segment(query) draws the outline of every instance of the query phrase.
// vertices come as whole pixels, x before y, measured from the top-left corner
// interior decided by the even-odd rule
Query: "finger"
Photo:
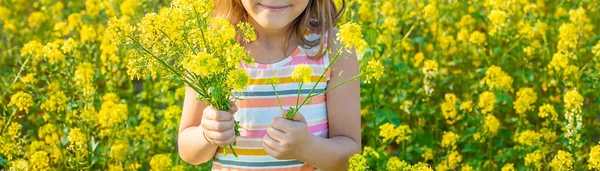
[[[277,140],[273,139],[271,136],[267,135],[266,134],[263,138],[263,144],[267,146],[270,149],[277,152],[281,150],[279,149],[282,149],[282,147]]]
[[[275,150],[270,148],[266,143],[266,142],[263,141],[262,146],[266,153],[275,158],[279,157],[278,156],[278,152]]]
[[[293,121],[288,120],[280,116],[276,117],[274,117],[271,121],[270,127],[272,127],[283,132],[287,132],[292,131],[289,128],[289,124],[292,124]]]
[[[280,143],[285,140],[286,135],[287,134],[283,132],[274,128],[270,127],[268,127],[267,130],[267,135],[269,136],[276,141]]]
[[[233,120],[221,122],[212,120],[204,120],[202,124],[205,129],[217,132],[224,132],[233,128],[234,126],[235,125]]]
[[[238,111],[238,108],[234,102],[231,102],[230,105],[230,111],[233,115],[234,114]]]
[[[224,132],[218,132],[214,131],[206,130],[205,135],[213,140],[222,142],[226,141],[235,135],[235,133],[233,129],[231,129]]]
[[[233,117],[234,116],[230,113],[225,111],[224,111],[215,110],[211,111],[206,114],[206,118],[211,120],[220,121],[228,121],[232,119]]]
[[[305,123],[306,124],[307,122],[304,116],[299,112],[297,112],[292,119],[293,121]]]

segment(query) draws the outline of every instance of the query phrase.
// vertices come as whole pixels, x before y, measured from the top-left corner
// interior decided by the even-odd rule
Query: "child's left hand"
[[[294,119],[290,120],[283,118],[286,111],[283,111],[281,116],[273,118],[270,125],[267,129],[267,135],[264,136],[262,145],[266,152],[273,157],[277,159],[299,159],[303,154],[307,150],[304,150],[307,146],[310,141],[313,135],[309,132],[307,127],[307,123],[303,115],[299,113],[299,112],[295,114]]]

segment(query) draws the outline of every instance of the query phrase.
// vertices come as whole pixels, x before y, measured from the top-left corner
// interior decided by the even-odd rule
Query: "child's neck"
[[[292,38],[292,40],[286,40],[288,30],[290,26],[285,27],[280,29],[268,29],[264,28],[254,21],[251,18],[249,22],[253,27],[258,35],[256,40],[245,45],[246,50],[250,52],[251,56],[255,58],[255,61],[259,63],[273,63],[279,61],[283,59],[292,53],[296,48],[298,46],[298,42]],[[283,46],[287,45],[287,47]]]

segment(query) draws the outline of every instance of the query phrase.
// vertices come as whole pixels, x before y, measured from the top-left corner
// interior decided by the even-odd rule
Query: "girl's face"
[[[281,29],[289,25],[293,21],[304,11],[308,4],[310,0],[241,0],[242,3],[245,9],[248,13],[251,18],[264,28],[271,29]]]

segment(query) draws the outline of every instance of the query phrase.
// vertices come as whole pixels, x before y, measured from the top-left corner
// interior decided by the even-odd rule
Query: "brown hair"
[[[330,43],[324,43],[327,42],[331,42],[331,35],[333,28],[339,20],[345,9],[345,0],[342,0],[341,8],[337,8],[333,0],[310,0],[305,10],[293,21],[289,31],[288,30],[286,40],[290,39],[293,37],[299,40],[301,46],[312,48],[321,44],[327,47],[320,46],[319,53],[313,57],[318,59],[324,56],[330,48]],[[239,22],[248,22],[248,15],[240,0],[214,0],[215,9],[214,10],[215,16],[225,18],[235,25]],[[322,37],[316,40],[312,41],[307,40],[304,35],[307,28],[312,29],[310,30],[322,35],[328,35],[327,39]],[[288,42],[290,41],[283,41],[287,43],[283,47],[287,50]]]

